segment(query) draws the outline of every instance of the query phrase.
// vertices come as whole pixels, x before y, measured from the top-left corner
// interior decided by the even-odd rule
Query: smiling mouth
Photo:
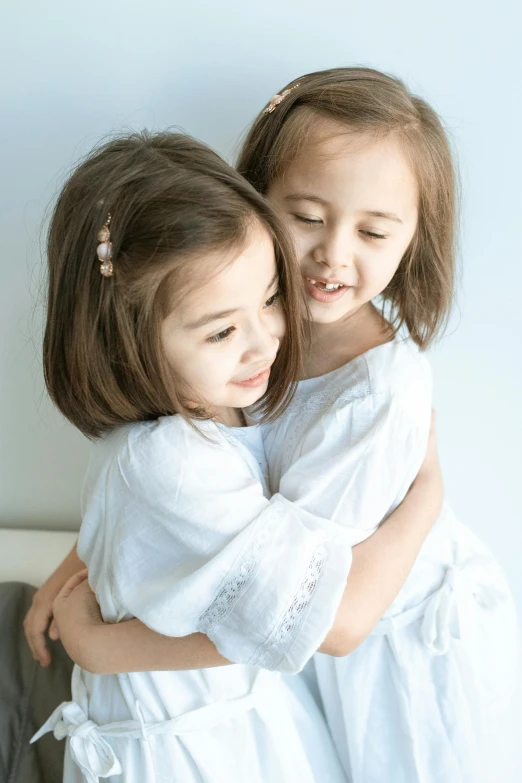
[[[348,287],[344,284],[339,282],[326,282],[322,280],[317,280],[314,278],[308,277],[306,278],[309,282],[320,290],[327,291],[336,291],[342,288]]]
[[[268,380],[271,371],[271,367],[269,367],[264,370],[249,378],[241,381],[232,381],[233,384],[248,388],[255,388],[264,385]]]
[[[352,287],[337,280],[319,279],[315,277],[307,276],[304,278],[305,288],[311,298],[321,303],[327,304],[335,302],[346,294]]]

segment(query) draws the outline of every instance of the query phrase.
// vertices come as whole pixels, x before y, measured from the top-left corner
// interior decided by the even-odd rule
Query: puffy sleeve
[[[345,530],[294,505],[279,494],[268,500],[239,453],[221,437],[212,433],[213,443],[174,417],[145,430],[145,434],[123,440],[113,467],[106,513],[111,515],[112,542],[110,556],[114,603],[121,608],[119,618],[132,615],[166,636],[184,636],[198,631],[207,634],[223,655],[233,661],[291,672],[298,672],[318,647],[332,626],[341,599],[351,562],[351,545]]]
[[[425,367],[421,366],[421,372],[409,374],[403,385],[386,384],[358,397],[340,394],[335,403],[314,421],[302,438],[296,455],[280,478],[279,492],[297,507],[323,516],[346,527],[353,545],[359,543],[375,531],[378,526],[402,501],[418,472],[426,453],[431,417],[431,377],[427,383]],[[270,462],[270,452],[275,446],[267,444],[267,454]]]

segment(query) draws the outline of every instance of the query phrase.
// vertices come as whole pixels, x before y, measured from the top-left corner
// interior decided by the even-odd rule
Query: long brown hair
[[[426,348],[447,323],[454,292],[456,236],[456,201],[457,179],[448,137],[437,114],[424,100],[411,94],[400,80],[372,69],[352,67],[326,70],[299,77],[284,88],[290,91],[273,111],[260,113],[248,133],[239,156],[237,169],[261,193],[266,194],[271,184],[278,179],[308,144],[322,122],[326,129],[328,119],[355,131],[373,134],[378,138],[394,133],[412,164],[419,188],[419,216],[417,230],[391,282],[382,294],[383,310],[395,333],[405,324],[412,339],[422,348]]]
[[[193,282],[199,271],[198,258],[207,251],[241,248],[250,225],[257,220],[273,238],[281,292],[288,327],[271,374],[270,383],[260,411],[270,419],[279,413],[289,401],[301,369],[303,304],[300,276],[288,241],[276,215],[261,195],[208,147],[185,135],[176,133],[151,134],[143,132],[114,139],[92,152],[76,169],[63,188],[53,213],[48,234],[48,281],[47,314],[43,350],[44,373],[48,392],[62,414],[89,437],[97,437],[119,424],[179,413],[188,419],[209,417],[204,410],[188,408],[180,390],[180,384],[164,357],[161,339],[161,323],[172,309],[172,290],[179,285]],[[113,216],[110,225],[115,275],[102,277],[96,252],[97,236],[109,213]]]

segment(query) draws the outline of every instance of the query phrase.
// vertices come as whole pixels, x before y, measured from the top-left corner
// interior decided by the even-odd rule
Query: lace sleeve
[[[349,538],[341,527],[296,508],[278,494],[274,497],[256,523],[255,528],[233,567],[222,582],[211,603],[199,619],[198,629],[210,637],[224,656],[237,663],[247,663],[267,669],[294,672],[299,671],[316,651],[333,624],[344,589],[351,562],[351,549]]]

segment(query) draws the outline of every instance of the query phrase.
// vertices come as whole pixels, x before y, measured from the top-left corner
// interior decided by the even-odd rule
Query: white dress
[[[200,423],[203,436],[178,415],[120,428],[94,445],[84,487],[84,512],[78,548],[106,621],[117,622],[135,616],[158,632],[175,637],[202,631],[210,637],[221,653],[238,664],[205,670],[132,673],[109,676],[92,675],[75,666],[72,683],[72,702],[61,704],[33,739],[51,730],[59,740],[67,736],[64,781],[97,783],[101,778],[120,783],[345,783],[345,775],[322,715],[302,680],[266,670],[298,671],[317,649],[332,624],[345,584],[351,561],[350,537],[338,526],[295,508],[279,495],[267,501],[261,429],[255,427],[233,430],[208,422]]]
[[[314,658],[319,686],[330,728],[351,783],[521,783],[522,773],[517,751],[522,747],[519,683],[520,658],[516,612],[507,584],[496,561],[476,536],[456,519],[446,504],[403,589],[375,630],[349,657],[337,659],[318,654]],[[263,429],[272,492],[279,491],[298,507],[345,525],[354,544],[366,539],[403,499],[425,456],[430,425],[431,375],[429,365],[412,343],[398,339],[370,351],[332,373],[301,382],[293,402],[281,418]]]

